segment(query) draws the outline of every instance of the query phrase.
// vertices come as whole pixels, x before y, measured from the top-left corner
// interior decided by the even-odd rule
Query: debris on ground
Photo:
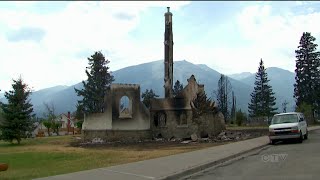
[[[193,134],[188,138],[183,139],[179,138],[172,137],[167,139],[165,138],[155,138],[147,140],[140,140],[136,142],[126,142],[122,141],[110,142],[106,142],[99,138],[95,138],[91,141],[84,142],[79,136],[79,138],[75,138],[77,141],[77,143],[73,143],[72,147],[73,146],[90,147],[105,145],[112,145],[119,146],[117,145],[140,144],[154,143],[159,144],[177,144],[175,143],[183,144],[206,143],[216,143],[231,142],[240,141],[267,135],[268,133],[268,129],[244,129],[242,130],[225,130],[215,136],[202,138],[196,134],[195,133]]]

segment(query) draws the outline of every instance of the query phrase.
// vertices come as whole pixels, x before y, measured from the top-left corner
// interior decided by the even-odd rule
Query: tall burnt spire
[[[165,94],[165,98],[169,98],[173,97],[173,91],[172,93],[173,83],[173,42],[172,23],[172,14],[170,11],[170,7],[167,7],[167,12],[164,14],[165,18],[165,24],[164,43],[164,68],[164,82]]]

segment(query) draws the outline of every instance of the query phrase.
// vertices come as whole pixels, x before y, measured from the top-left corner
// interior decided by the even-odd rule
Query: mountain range
[[[237,80],[241,80],[253,75],[255,74],[253,73],[247,72],[244,72],[240,73],[232,74],[228,75],[229,77],[234,79]]]
[[[160,60],[123,68],[113,72],[112,73],[115,78],[114,83],[125,83],[140,84],[141,92],[142,93],[147,89],[153,89],[160,97],[164,97],[164,69],[163,60]],[[36,115],[41,117],[45,111],[44,102],[48,103],[52,103],[55,107],[56,114],[71,112],[75,111],[75,107],[79,98],[75,93],[74,88],[80,89],[83,87],[81,82],[71,86],[57,86],[36,91],[30,96]],[[205,90],[208,96],[215,100],[213,91],[217,89],[220,73],[204,64],[194,64],[184,60],[180,61],[174,61],[174,82],[178,80],[185,85],[187,84],[187,80],[193,73],[198,83],[205,85]],[[293,90],[294,78],[295,74],[289,71],[275,67],[269,67],[266,71],[270,80],[270,84],[273,88],[277,101],[276,100],[278,111],[282,111],[281,105],[285,100],[289,103],[287,107],[288,111],[292,111],[294,106]],[[237,109],[241,109],[246,112],[248,104],[250,100],[250,94],[253,90],[255,77],[255,74],[246,72],[244,73],[228,75],[231,85],[237,100]],[[6,103],[6,99],[4,98],[2,93],[0,96],[0,101]]]

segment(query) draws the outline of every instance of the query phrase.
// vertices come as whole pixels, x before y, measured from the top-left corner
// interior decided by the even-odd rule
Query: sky
[[[50,2],[40,1],[16,2],[0,1],[0,88],[3,92],[11,89],[12,79],[17,79],[20,75],[23,79],[33,90],[37,90],[58,85],[72,85],[86,79],[85,68],[88,64],[88,58],[96,51],[101,51],[110,62],[109,67],[113,71],[129,66],[163,59],[164,15],[170,5],[173,19],[174,60],[186,60],[195,64],[204,64],[224,74],[231,74],[243,72],[255,73],[258,68],[259,61],[262,57],[265,67],[278,67],[294,72],[295,66],[295,52],[303,32],[310,32],[315,37],[318,44],[320,39],[320,2],[273,1],[261,2],[234,1],[230,2],[206,1],[202,2],[196,1],[135,1],[131,2],[119,1],[88,2],[84,1],[70,2]]]

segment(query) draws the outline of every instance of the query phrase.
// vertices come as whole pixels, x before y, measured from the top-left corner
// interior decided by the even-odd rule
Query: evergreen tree
[[[0,101],[0,126],[1,124],[4,120],[4,116],[2,108],[2,104]],[[1,138],[1,128],[0,130],[0,140]]]
[[[33,124],[33,119],[34,115],[32,114],[33,110],[33,106],[30,102],[29,95],[30,97],[31,91],[26,83],[24,83],[21,77],[17,80],[13,80],[12,88],[14,89],[8,92],[5,92],[5,96],[8,101],[8,104],[3,104],[2,107],[4,119],[0,125],[1,137],[4,140],[12,142],[16,139],[19,145],[22,139],[22,138],[26,138],[28,133],[32,131],[34,127]]]
[[[150,102],[152,98],[159,97],[159,95],[156,95],[152,89],[150,89],[150,92],[147,88],[146,91],[143,93],[142,94],[143,101],[142,101],[148,109],[149,107],[150,109],[150,103],[152,102]]]
[[[215,96],[216,94],[217,104],[219,109],[222,113],[224,116],[225,123],[230,117],[231,108],[230,107],[231,103],[231,99],[232,87],[230,82],[227,76],[221,74],[220,78],[218,82],[218,87],[216,91],[214,91]]]
[[[248,104],[249,114],[250,117],[254,117],[267,116],[268,118],[272,116],[277,112],[274,111],[278,109],[274,107],[276,104],[276,98],[274,97],[274,93],[271,86],[268,84],[270,80],[269,80],[262,60],[261,58],[259,65],[258,71],[255,76],[255,85],[254,90],[251,94],[251,102]]]
[[[212,112],[216,113],[216,111],[214,104],[216,103],[210,100],[212,99],[208,98],[205,92],[199,92],[198,94],[197,92],[197,97],[193,100],[191,105],[193,114],[193,118],[196,118],[200,116],[205,113]]]
[[[313,109],[312,105],[310,105],[304,102],[303,102],[298,106],[296,107],[295,111],[298,112],[302,112],[304,115],[308,124],[309,124],[313,123],[314,119],[313,120],[314,116]]]
[[[78,103],[76,106],[76,110],[73,114],[73,115],[76,119],[81,120],[83,121],[84,119],[83,105],[82,105]]]
[[[0,100],[0,121],[1,123],[1,119],[2,115],[1,117],[2,113],[2,102]],[[0,91],[1,93],[1,88]]]
[[[232,103],[231,114],[231,118],[233,122],[236,122],[236,96],[235,98],[234,93],[232,90]]]
[[[77,95],[82,97],[83,99],[77,102],[82,105],[84,113],[99,113],[104,112],[104,97],[107,90],[110,86],[114,79],[114,78],[109,71],[108,73],[109,67],[107,66],[110,61],[105,59],[104,55],[100,52],[96,52],[88,59],[89,63],[89,67],[87,67],[86,72],[88,78],[86,82],[82,81],[84,87],[85,88],[81,90],[75,89]]]
[[[304,102],[312,106],[314,110],[319,107],[320,103],[320,95],[319,91],[320,85],[320,62],[319,58],[320,52],[316,50],[318,45],[313,42],[317,39],[308,32],[304,32],[300,40],[298,48],[295,52],[296,54],[296,67],[295,72],[296,74],[295,79],[296,81],[294,85],[294,96],[296,99],[296,107],[300,106]]]
[[[175,83],[173,90],[173,95],[174,97],[180,93],[183,89],[183,84],[179,82],[181,81],[177,80]]]

